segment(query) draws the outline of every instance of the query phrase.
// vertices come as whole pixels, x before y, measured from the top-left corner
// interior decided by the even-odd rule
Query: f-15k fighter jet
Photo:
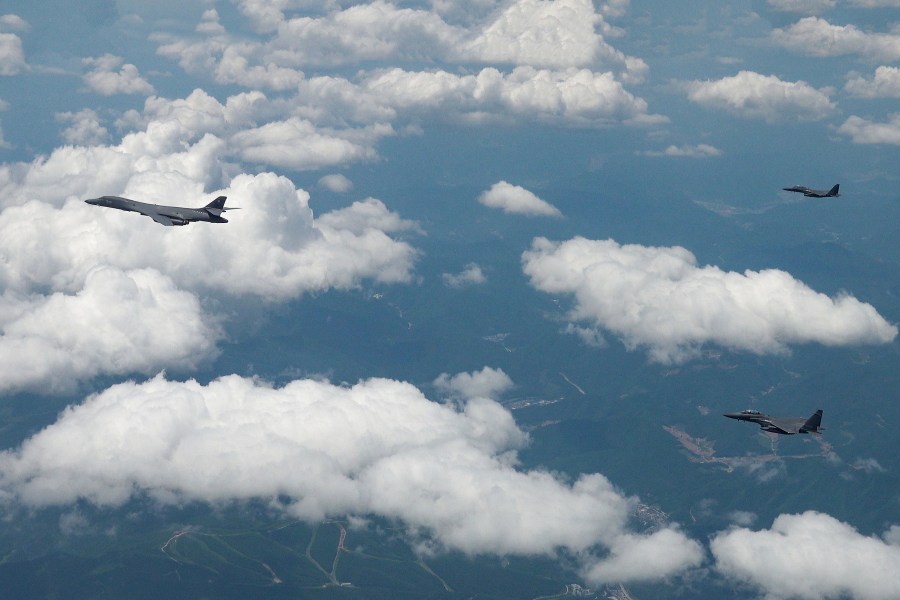
[[[763,414],[755,410],[744,410],[738,413],[727,413],[723,416],[734,419],[753,422],[759,424],[762,429],[766,431],[781,434],[818,433],[825,428],[820,427],[823,411],[819,408],[808,420],[801,417],[776,417]]]
[[[840,196],[839,191],[839,184],[835,184],[830,190],[816,190],[803,186],[798,186],[800,185],[790,187],[782,188],[785,191],[803,193],[804,196],[809,197],[821,198],[830,197],[836,197]]]

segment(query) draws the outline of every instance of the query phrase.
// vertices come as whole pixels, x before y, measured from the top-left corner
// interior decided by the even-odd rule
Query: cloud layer
[[[786,272],[777,270],[726,272],[714,266],[698,267],[694,256],[682,247],[661,248],[619,244],[612,240],[596,241],[577,237],[565,242],[552,242],[543,238],[535,239],[530,250],[523,253],[523,268],[535,289],[554,294],[574,294],[576,303],[570,318],[587,321],[619,335],[628,348],[646,347],[654,361],[677,362],[693,356],[705,343],[761,354],[784,352],[790,344],[815,342],[827,345],[875,344],[891,342],[897,335],[897,327],[884,320],[872,306],[845,295],[834,298],[816,292]]]
[[[154,373],[163,368],[192,368],[216,356],[216,343],[223,335],[214,315],[205,315],[199,300],[211,294],[252,295],[279,302],[317,291],[354,288],[366,280],[387,284],[410,282],[418,251],[397,236],[418,231],[416,225],[389,210],[382,201],[370,197],[316,218],[309,205],[310,196],[284,177],[268,173],[233,176],[225,137],[239,138],[238,126],[254,108],[260,96],[237,96],[222,104],[199,90],[183,100],[148,99],[143,113],[129,115],[139,129],[124,136],[118,144],[64,146],[29,163],[6,164],[0,170],[0,251],[8,258],[1,263],[0,355],[13,357],[0,365],[1,393],[19,390],[61,391],[94,374]],[[195,224],[184,228],[163,228],[143,216],[85,205],[83,199],[109,194],[162,204],[203,206],[214,195],[225,195],[243,210],[230,213],[228,225]],[[95,112],[73,117],[83,138],[97,125]],[[116,306],[129,309],[128,317],[101,319],[104,310],[114,316]],[[61,310],[68,314],[64,324],[59,324]]]
[[[528,440],[505,408],[485,397],[468,397],[458,408],[429,401],[411,384],[372,378],[348,388],[314,380],[298,380],[278,389],[254,380],[229,375],[205,385],[168,381],[160,376],[141,384],[124,382],[67,409],[57,422],[24,442],[18,450],[0,453],[0,498],[36,507],[70,503],[83,499],[101,506],[119,506],[137,494],[146,494],[163,504],[194,500],[212,503],[271,497],[288,514],[311,521],[339,515],[376,515],[404,522],[412,537],[435,550],[450,549],[468,553],[555,555],[560,549],[578,556],[592,580],[621,581],[667,577],[703,560],[699,544],[672,527],[645,536],[628,530],[627,521],[636,499],[623,496],[600,474],[586,474],[569,484],[544,471],[516,469],[514,452]],[[478,389],[501,390],[509,381],[501,371],[487,370],[464,377],[447,378],[447,385],[463,393]],[[648,553],[669,557],[649,567],[641,558]],[[597,550],[609,550],[609,557],[598,558]]]
[[[379,1],[333,10],[320,17],[287,17],[283,11],[248,1],[238,5],[264,38],[253,42],[228,34],[219,22],[216,10],[206,11],[196,37],[157,36],[159,54],[177,61],[188,73],[212,77],[216,82],[296,94],[297,112],[314,123],[320,118],[370,124],[415,119],[426,112],[444,118],[549,120],[580,126],[618,122],[639,123],[661,120],[660,116],[648,115],[646,102],[625,90],[623,84],[639,82],[646,77],[647,65],[612,48],[603,37],[616,34],[589,0],[519,0],[466,28],[446,22],[438,12],[402,7]],[[350,64],[367,64],[353,79],[335,75],[308,77],[299,67],[337,68]],[[467,66],[461,75],[459,69],[410,70],[401,66],[424,63]],[[273,124],[264,133],[271,137]]]

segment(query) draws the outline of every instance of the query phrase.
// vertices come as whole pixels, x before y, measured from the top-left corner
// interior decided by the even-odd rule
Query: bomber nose
[[[99,199],[95,198],[93,199],[89,199],[85,200],[85,202],[92,205],[96,205],[99,204]]]

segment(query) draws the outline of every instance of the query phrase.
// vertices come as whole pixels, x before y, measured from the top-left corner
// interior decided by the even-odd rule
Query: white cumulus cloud
[[[887,534],[884,539],[863,535],[851,526],[823,513],[811,511],[800,514],[784,514],[775,519],[770,529],[757,531],[743,528],[735,528],[718,534],[711,539],[710,548],[716,562],[716,569],[727,577],[742,580],[766,592],[766,598],[815,600],[825,598],[851,598],[855,600],[887,600],[900,597],[900,545]]]
[[[109,54],[100,56],[82,59],[82,63],[90,69],[82,78],[90,90],[105,96],[109,96],[117,94],[137,94],[148,95],[153,94],[155,90],[151,84],[141,77],[135,65],[125,63],[123,58]]]
[[[470,263],[459,273],[443,273],[442,278],[444,282],[448,287],[455,288],[462,288],[468,286],[481,284],[488,281],[481,267],[475,263]]]
[[[19,16],[14,14],[7,14],[0,16],[0,29],[10,29],[16,31],[26,31],[30,29],[30,24]]]
[[[700,144],[696,145],[683,145],[681,146],[671,145],[661,151],[645,151],[640,154],[647,156],[659,156],[678,157],[701,158],[717,156],[721,155],[721,151],[716,147],[706,144]]]
[[[24,52],[21,39],[17,35],[10,33],[0,33],[0,76],[10,76],[19,74],[26,67]]]
[[[533,287],[551,294],[573,294],[576,304],[570,316],[575,321],[588,321],[620,336],[628,348],[646,347],[654,361],[677,362],[693,356],[705,343],[760,354],[784,352],[790,344],[814,342],[832,346],[888,343],[897,337],[897,327],[887,322],[872,306],[845,294],[834,298],[816,292],[784,271],[772,269],[763,271],[727,272],[713,266],[698,267],[695,257],[684,248],[621,245],[612,240],[596,241],[577,237],[564,242],[552,242],[544,238],[535,239],[530,250],[523,253],[523,268]]]
[[[490,66],[473,75],[457,75],[445,71],[411,72],[396,68],[372,73],[359,86],[364,95],[352,94],[352,105],[345,91],[341,99],[351,108],[365,98],[376,106],[382,106],[381,114],[396,118],[400,115],[432,114],[486,117],[507,120],[511,117],[529,121],[552,121],[575,126],[605,125],[612,122],[644,123],[665,120],[661,116],[648,114],[646,101],[628,92],[612,73],[573,68],[559,70],[539,69],[529,66],[519,66],[506,74]],[[363,114],[354,109],[352,114]]]
[[[833,113],[836,107],[825,92],[816,89],[803,81],[788,82],[771,75],[767,76],[751,71],[741,71],[737,75],[712,81],[692,81],[685,84],[688,97],[691,101],[701,105],[723,110],[740,117],[762,119],[768,122],[776,122],[794,119],[806,121],[821,120]]]
[[[178,290],[170,279],[152,269],[122,271],[109,267],[99,267],[87,273],[82,289],[74,294],[58,292],[43,297],[23,299],[9,292],[0,297],[0,394],[26,389],[46,393],[70,391],[76,381],[102,373],[121,375],[136,373],[153,374],[166,367],[176,370],[192,370],[217,355],[216,342],[223,335],[214,319],[205,315],[198,298],[189,292]]]
[[[844,89],[850,95],[863,98],[900,98],[900,68],[887,66],[879,66],[876,70],[872,79],[867,79],[860,75],[855,73],[850,76],[845,84]]]
[[[99,115],[93,109],[84,109],[80,111],[59,113],[55,116],[57,121],[69,125],[62,132],[62,136],[66,143],[85,145],[100,144],[108,140],[109,134],[108,130],[100,123]]]
[[[457,398],[488,398],[495,399],[514,386],[513,382],[503,370],[485,367],[480,371],[459,373],[452,376],[444,372],[432,383],[435,387],[444,393]]]
[[[327,190],[337,193],[347,193],[353,189],[353,185],[352,181],[342,174],[331,174],[321,177],[318,182],[318,185]]]
[[[543,200],[525,188],[511,184],[505,181],[501,181],[492,185],[490,189],[483,192],[479,197],[479,202],[488,207],[500,209],[507,213],[534,216],[547,216],[558,217],[562,214],[557,208]]]
[[[593,63],[603,40],[594,30],[602,18],[594,10],[591,0],[559,0],[553,3],[542,0],[520,0],[509,5],[467,45],[468,52],[485,62],[498,63],[529,64],[539,66],[582,66]]]
[[[807,14],[819,14],[835,6],[837,0],[767,0],[767,4],[777,11]]]
[[[584,576],[588,582],[600,584],[663,578],[683,570],[685,566],[696,567],[703,563],[704,551],[699,543],[688,538],[676,528],[665,528],[644,537],[627,533],[612,544],[609,556],[585,569]]]
[[[772,30],[771,39],[783,47],[817,57],[828,57],[857,54],[866,58],[893,62],[900,59],[900,36],[897,32],[885,33],[876,33],[864,31],[853,25],[834,25],[819,17],[806,17],[787,28]]]
[[[838,129],[839,133],[849,136],[855,144],[881,144],[900,145],[900,112],[889,115],[887,122],[878,122],[854,115],[850,116]]]
[[[298,170],[315,169],[374,159],[377,154],[371,144],[376,140],[394,132],[387,126],[368,130],[361,143],[350,136],[333,135],[321,130],[309,121],[293,117],[284,121],[268,123],[257,128],[237,132],[232,139],[242,159],[248,162],[286,167]]]

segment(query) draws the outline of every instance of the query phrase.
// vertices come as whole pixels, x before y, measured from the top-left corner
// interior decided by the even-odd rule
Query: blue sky
[[[136,2],[8,2],[0,19],[0,393],[74,394],[97,378],[136,379],[93,395],[40,433],[0,455],[0,498],[9,506],[67,505],[82,497],[101,506],[119,506],[137,489],[164,503],[187,499],[214,502],[288,494],[284,512],[309,520],[350,514],[386,516],[430,533],[430,545],[473,554],[576,555],[585,582],[662,581],[707,567],[778,597],[890,598],[900,593],[900,524],[868,536],[828,514],[808,512],[780,517],[768,530],[739,526],[697,541],[674,522],[649,535],[632,530],[626,518],[634,500],[599,473],[586,473],[573,482],[518,467],[513,457],[528,439],[497,399],[515,383],[492,364],[436,378],[435,387],[458,402],[437,405],[412,384],[364,374],[354,387],[301,378],[283,388],[215,370],[217,358],[235,350],[242,301],[272,314],[313,294],[382,286],[416,286],[430,276],[459,291],[490,283],[492,270],[474,255],[442,273],[423,273],[423,245],[454,209],[390,198],[390,188],[464,185],[474,189],[458,218],[478,212],[526,224],[534,239],[518,249],[522,280],[538,292],[570,300],[569,329],[590,348],[616,340],[654,364],[685,365],[711,347],[753,356],[786,355],[797,345],[896,347],[896,305],[883,308],[833,280],[822,290],[777,265],[737,264],[727,239],[693,249],[677,246],[664,226],[633,227],[634,239],[590,239],[590,202],[564,193],[596,182],[600,200],[665,203],[669,197],[727,217],[791,206],[800,201],[779,190],[795,183],[825,189],[840,181],[844,204],[833,204],[825,234],[818,223],[798,225],[799,236],[830,235],[873,254],[897,249],[896,165],[900,155],[900,3],[895,0],[726,2],[661,2],[566,0],[434,0],[430,2]],[[200,206],[219,193],[241,208],[226,226],[160,227],[148,219],[85,205],[83,199],[117,194],[148,202]],[[100,427],[125,456],[114,464],[88,442],[74,455],[57,448]],[[769,587],[776,565],[785,581],[822,571],[819,587]],[[811,566],[791,552],[802,543],[831,548],[829,556]],[[272,468],[259,470],[240,449],[264,452]],[[300,463],[309,471],[290,482],[278,475]],[[855,569],[836,569],[852,556],[865,557]],[[329,455],[336,435],[346,436],[342,451]],[[149,452],[127,453],[137,435]],[[298,407],[322,420],[311,428]],[[443,156],[459,161],[455,170],[439,163]],[[472,503],[495,492],[498,502]]]

